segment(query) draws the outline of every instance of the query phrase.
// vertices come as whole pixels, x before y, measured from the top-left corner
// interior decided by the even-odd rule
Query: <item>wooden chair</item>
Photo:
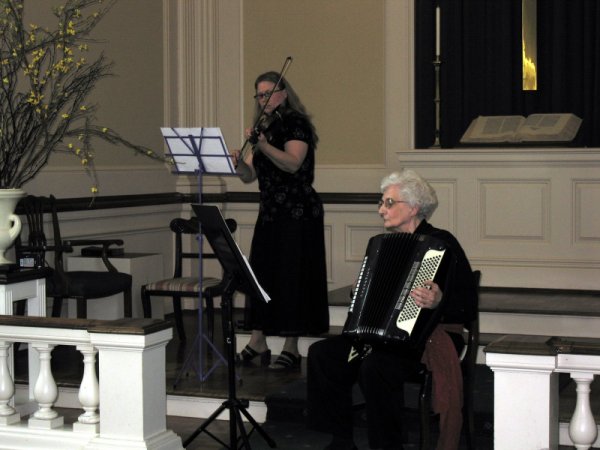
[[[20,203],[27,218],[28,229],[27,244],[23,243],[20,236],[17,240],[15,247],[17,259],[28,258],[34,262],[37,267],[49,266],[46,260],[47,252],[53,252],[53,265],[46,280],[46,296],[53,298],[52,316],[60,318],[63,300],[69,298],[76,299],[76,314],[78,318],[87,318],[87,300],[103,298],[122,293],[124,300],[124,317],[132,317],[132,279],[131,275],[119,272],[109,261],[109,248],[114,245],[123,246],[123,241],[119,239],[96,239],[62,240],[61,235],[55,197],[51,195],[47,197],[30,195],[22,199]],[[66,271],[64,263],[64,254],[72,253],[74,248],[81,246],[102,246],[102,252],[101,257],[107,271]],[[46,213],[50,214],[52,227],[53,243],[49,245],[44,228],[44,217]]]
[[[186,337],[183,322],[181,303],[181,298],[198,298],[202,289],[202,297],[206,303],[207,329],[207,335],[212,341],[214,333],[214,298],[220,296],[223,291],[222,280],[214,277],[203,277],[201,283],[198,276],[183,277],[183,260],[199,259],[199,251],[183,252],[183,235],[197,236],[200,229],[198,219],[194,217],[190,219],[177,218],[170,221],[170,228],[175,235],[174,273],[172,277],[147,284],[141,287],[141,294],[144,317],[150,318],[152,314],[150,300],[152,296],[163,296],[172,297],[176,328],[180,341],[185,343]],[[226,219],[227,224],[231,232],[235,231],[237,224],[233,219]],[[215,254],[203,254],[201,258],[215,258]]]
[[[479,313],[478,310],[475,319],[464,325],[468,334],[465,343],[465,348],[461,357],[461,366],[463,377],[463,429],[468,450],[474,450],[474,415],[473,406],[476,363],[479,344]],[[432,416],[431,409],[432,373],[425,369],[422,373],[419,381],[421,385],[419,395],[420,435],[420,450],[430,449],[431,445],[431,436],[430,429]],[[476,285],[479,291],[481,275],[481,271],[474,271],[473,274]]]

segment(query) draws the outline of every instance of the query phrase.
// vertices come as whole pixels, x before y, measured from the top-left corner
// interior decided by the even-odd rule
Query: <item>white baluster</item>
[[[591,409],[590,404],[590,385],[595,375],[591,373],[571,373],[571,378],[575,380],[577,385],[577,401],[574,413],[569,426],[569,435],[576,448],[580,450],[588,450],[594,442],[597,436],[597,429]]]
[[[92,345],[80,345],[76,347],[83,355],[84,371],[82,381],[80,386],[78,398],[85,412],[78,417],[78,422],[73,424],[73,430],[78,431],[91,432],[95,433],[99,432],[99,425],[100,417],[97,411],[99,404],[99,386],[95,368],[97,350]]]
[[[9,351],[9,347],[13,344],[5,341],[0,341],[0,425],[8,425],[20,421],[20,416],[9,403],[13,396],[15,391],[13,378],[10,372],[8,361]]]
[[[58,397],[58,388],[52,374],[50,361],[52,352],[54,345],[42,343],[37,343],[32,346],[39,352],[40,366],[39,374],[34,387],[34,399],[38,404],[39,408],[29,420],[29,426],[37,428],[55,428],[63,425],[64,420],[52,407]]]

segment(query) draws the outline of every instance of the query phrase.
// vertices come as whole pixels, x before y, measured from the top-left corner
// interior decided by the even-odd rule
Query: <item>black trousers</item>
[[[353,438],[353,407],[352,394],[353,386],[357,381],[365,398],[369,445],[373,448],[402,448],[402,432],[401,413],[404,382],[413,378],[421,368],[420,355],[416,352],[385,348],[376,348],[363,359],[348,360],[351,348],[350,342],[342,336],[335,336],[312,344],[308,351],[307,382],[308,423],[311,428],[343,438]]]

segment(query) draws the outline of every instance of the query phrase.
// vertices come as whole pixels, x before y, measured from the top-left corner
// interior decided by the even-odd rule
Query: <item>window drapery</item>
[[[433,64],[435,49],[435,7],[439,4],[441,8],[440,139],[442,147],[451,148],[459,145],[460,138],[472,120],[479,115],[528,115],[534,113],[574,113],[584,120],[574,144],[578,146],[600,147],[600,3],[595,0],[546,0],[538,3],[538,37],[538,91],[522,91],[521,0],[415,0],[415,142],[417,148],[429,148],[435,141],[435,77]]]

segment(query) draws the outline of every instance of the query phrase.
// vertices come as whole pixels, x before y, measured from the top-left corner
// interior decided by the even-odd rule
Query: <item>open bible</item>
[[[508,116],[480,116],[473,120],[460,140],[460,144],[492,144],[503,143],[570,142],[575,138],[581,124],[582,120],[574,114],[568,113],[564,114],[531,114],[526,118],[518,115]]]

